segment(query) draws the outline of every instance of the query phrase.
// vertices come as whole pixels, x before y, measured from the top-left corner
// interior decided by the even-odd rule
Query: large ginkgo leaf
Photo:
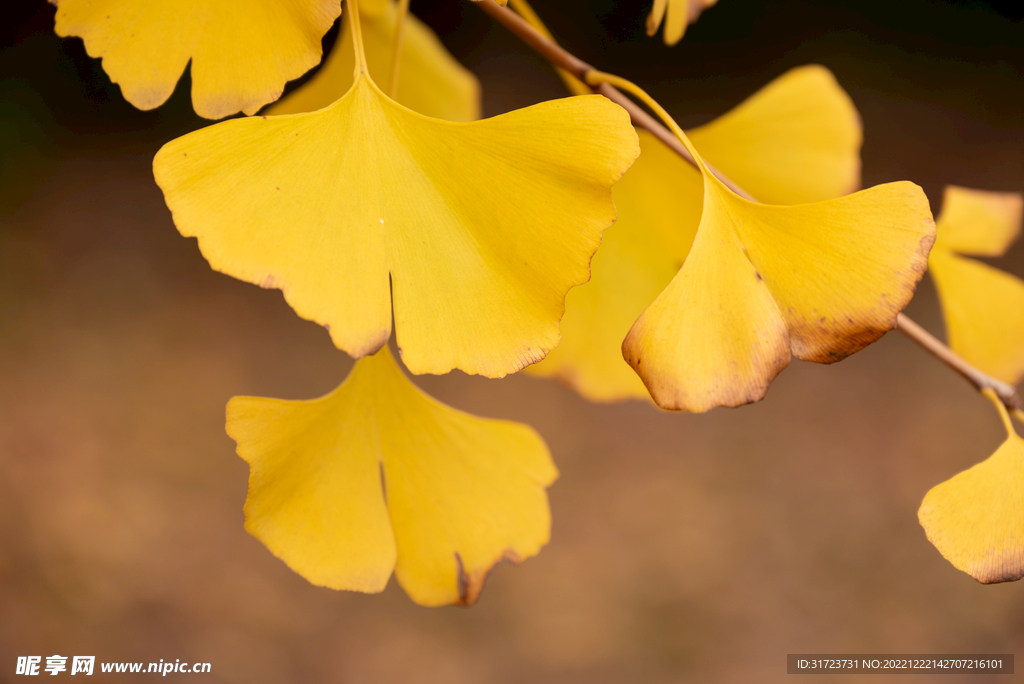
[[[508,421],[481,419],[450,408],[423,394],[402,373],[386,348],[358,362],[344,383],[327,396],[309,402],[235,396],[227,406],[227,431],[238,444],[238,454],[250,464],[249,493],[245,503],[246,529],[297,572],[316,585],[367,592],[382,591],[393,569],[399,582],[413,600],[423,605],[470,604],[476,601],[490,567],[504,559],[516,562],[536,554],[550,537],[550,514],[545,490],[558,476],[544,442],[530,427]]]
[[[1024,280],[982,263],[958,255],[998,256],[1003,254],[1020,232],[1024,198],[1018,193],[998,193],[948,186],[944,196],[943,208],[938,220],[936,244],[929,261],[929,268],[939,293],[951,348],[976,367],[1005,382],[1016,384],[1024,377]]]
[[[251,114],[281,96],[285,82],[301,75],[321,61],[321,39],[342,11],[338,0],[50,0],[57,5],[56,32],[62,36],[81,36],[89,56],[102,58],[105,71],[131,104],[143,110],[153,109],[167,100],[191,59],[193,105],[198,115],[215,120],[240,111]]]
[[[646,31],[649,36],[655,35],[662,23],[665,25],[663,38],[666,45],[675,45],[681,40],[688,26],[696,21],[704,10],[716,4],[717,0],[654,0],[652,9],[646,20]]]
[[[622,357],[622,341],[635,320],[668,284],[684,262],[701,218],[703,183],[700,172],[648,133],[641,132],[641,155],[612,192],[620,218],[607,232],[593,261],[591,282],[569,291],[561,327],[562,343],[541,362],[526,369],[532,374],[558,377],[589,399],[599,401],[650,397],[646,388]],[[861,139],[859,118],[853,104],[826,68],[808,65],[786,72],[722,117],[688,134],[707,159],[757,198],[775,204],[814,202],[845,194],[859,186],[859,150]]]
[[[396,102],[427,116],[453,121],[471,121],[480,117],[480,90],[478,80],[450,55],[429,27],[408,13],[406,20],[396,98]],[[346,13],[342,20],[341,36],[317,73],[310,81],[272,106],[266,113],[276,115],[314,111],[330,105],[345,94],[352,85],[355,65],[350,13]],[[382,83],[387,83],[391,73],[393,48],[398,15],[395,2],[388,0],[375,12],[368,11],[365,2],[360,5],[362,30],[367,64],[372,77]]]
[[[545,103],[479,122],[451,123],[418,115],[384,96],[362,67],[350,91],[331,106],[313,113],[233,120],[195,132],[165,145],[156,156],[153,170],[182,235],[198,237],[200,248],[214,269],[265,287],[278,287],[298,314],[328,327],[334,344],[357,358],[376,351],[389,339],[393,309],[397,338],[406,366],[414,373],[444,373],[454,368],[497,378],[539,360],[557,344],[566,291],[589,279],[589,263],[604,229],[616,219],[610,189],[640,152],[637,137],[624,110],[601,96],[574,97]]]
[[[896,316],[910,299],[925,268],[935,229],[927,200],[920,188],[909,182],[888,183],[841,198],[792,206],[760,204],[738,197],[709,172],[691,142],[677,129],[679,136],[701,168],[704,179],[703,212],[695,241],[679,274],[636,321],[623,343],[623,355],[643,380],[655,401],[663,408],[702,412],[717,406],[737,406],[763,397],[772,379],[788,363],[791,353],[804,360],[827,363],[847,357],[895,327]]]
[[[1024,446],[1024,441],[1014,432],[1010,419],[1001,403],[996,399],[1009,436],[995,453],[986,460],[934,487],[926,495],[919,510],[919,520],[931,542],[952,565],[984,584],[1020,580],[1024,575]]]

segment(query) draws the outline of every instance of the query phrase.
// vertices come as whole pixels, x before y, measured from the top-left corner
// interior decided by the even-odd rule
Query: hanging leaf
[[[701,170],[704,180],[703,212],[696,237],[681,271],[638,319],[623,342],[623,355],[644,381],[654,400],[663,408],[702,412],[717,406],[736,406],[762,398],[775,375],[788,364],[791,356],[822,363],[838,361],[866,346],[894,327],[896,316],[910,299],[925,267],[935,230],[928,203],[920,187],[908,182],[889,183],[833,200],[792,206],[760,205],[737,196],[712,174],[686,135],[670,122]]]
[[[381,592],[394,569],[398,582],[415,602],[428,606],[475,603],[490,569],[502,559],[517,562],[538,553],[550,537],[550,514],[545,490],[558,476],[544,442],[530,427],[506,421],[482,419],[451,409],[421,392],[401,372],[387,348],[358,362],[344,383],[327,396],[309,402],[234,396],[227,408],[227,432],[238,444],[238,454],[250,464],[249,493],[245,503],[246,529],[299,574],[318,586],[367,592]]]
[[[937,223],[937,240],[929,261],[929,268],[939,293],[951,348],[973,365],[992,376],[1011,384],[1017,384],[1024,376],[1024,280],[982,263],[958,255],[1002,256],[1020,233],[1024,198],[1018,193],[997,193],[947,186],[942,211]]]
[[[368,76],[358,33],[354,32],[359,73],[349,93],[330,106],[314,113],[232,120],[189,134],[162,147],[154,162],[154,173],[181,234],[198,237],[201,250],[214,269],[262,286],[280,288],[296,313],[328,327],[335,345],[357,358],[379,350],[390,337],[392,310],[403,361],[413,373],[446,373],[453,368],[497,378],[537,361],[557,345],[565,292],[589,278],[589,263],[603,232],[616,218],[609,191],[640,152],[626,112],[601,96],[574,97],[545,103],[479,122],[451,123],[418,115],[386,97]]]
[[[599,401],[650,397],[644,384],[622,358],[622,341],[635,320],[669,283],[685,260],[698,227],[703,203],[703,183],[700,172],[648,133],[640,132],[642,154],[612,191],[620,219],[606,233],[592,264],[592,281],[569,292],[561,326],[562,343],[539,363],[526,369],[532,374],[558,377],[589,399]],[[687,134],[706,158],[757,198],[773,204],[816,202],[854,191],[859,184],[860,121],[851,101],[828,70],[817,65],[794,69],[776,79],[727,114]]]
[[[1024,577],[1024,447],[1024,441],[1015,433],[1005,407],[995,399],[1009,436],[991,457],[931,489],[925,497],[919,511],[919,519],[929,540],[952,565],[984,584],[1015,581]]]

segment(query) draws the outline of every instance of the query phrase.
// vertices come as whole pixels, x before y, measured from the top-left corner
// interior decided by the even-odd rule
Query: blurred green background
[[[168,104],[150,113],[131,109],[77,39],[59,40],[52,32],[54,8],[40,0],[26,0],[6,9],[0,58],[0,681],[12,681],[17,655],[94,654],[101,661],[211,661],[210,682],[783,682],[788,652],[1024,653],[1024,584],[982,586],[944,561],[917,525],[916,510],[927,489],[989,455],[1004,437],[997,415],[966,383],[895,333],[834,367],[793,362],[760,404],[697,416],[662,413],[645,404],[591,405],[554,382],[518,376],[496,381],[461,375],[416,378],[421,387],[455,407],[532,423],[549,442],[562,476],[550,491],[554,520],[552,542],[539,556],[518,567],[499,566],[475,608],[425,609],[412,604],[393,583],[378,597],[313,588],[273,557],[242,528],[247,469],[223,429],[224,404],[235,393],[306,399],[333,389],[352,364],[320,328],[294,316],[280,296],[211,272],[192,241],[178,236],[151,176],[150,161],[162,142],[207,123],[190,113],[187,75]],[[1024,191],[1024,10],[1019,2],[719,0],[673,49],[642,35],[648,3],[617,0],[538,2],[535,7],[566,46],[597,66],[637,80],[689,127],[717,116],[791,66],[818,62],[831,68],[858,106],[865,124],[864,185],[907,178],[924,186],[937,213],[944,183],[1004,191]],[[466,0],[413,0],[412,7],[481,80],[488,116],[564,94],[549,67]],[[926,278],[908,312],[939,335],[943,330],[932,286]],[[1024,245],[1018,244],[995,265],[1024,277]],[[977,681],[952,674],[942,682]]]

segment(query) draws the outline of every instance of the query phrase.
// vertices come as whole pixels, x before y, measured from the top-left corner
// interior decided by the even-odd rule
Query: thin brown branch
[[[524,19],[514,12],[497,4],[494,0],[474,0],[478,6],[543,56],[551,63],[567,71],[580,80],[585,82],[585,73],[594,68],[570,53],[535,29]]]
[[[984,373],[973,366],[918,324],[901,312],[897,317],[897,329],[961,375],[979,390],[992,389],[1009,411],[1019,412],[1024,406],[1015,388]]]
[[[573,55],[537,30],[515,12],[500,6],[493,0],[476,0],[476,4],[557,67],[561,68],[586,84],[586,73],[596,69]],[[697,168],[696,162],[675,135],[651,115],[616,88],[606,83],[601,83],[592,89],[623,107],[629,114],[634,125],[647,130],[691,165]],[[705,165],[711,173],[736,194],[751,201],[756,201],[752,196],[723,174],[705,161]]]
[[[897,329],[965,378],[979,390],[992,389],[1003,403],[1015,416],[1024,421],[1024,403],[1013,387],[984,373],[973,366],[907,316],[901,313],[897,317]],[[593,67],[570,53],[542,34],[516,13],[498,5],[492,0],[477,0],[476,4],[551,62],[586,83],[588,73]],[[696,168],[696,162],[678,139],[654,117],[610,84],[601,83],[593,89],[624,108],[629,114],[634,125],[645,129]],[[756,201],[752,196],[705,162],[712,173],[738,195],[752,201]]]

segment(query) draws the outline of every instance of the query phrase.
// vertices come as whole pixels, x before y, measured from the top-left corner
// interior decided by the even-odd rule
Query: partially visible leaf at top
[[[696,21],[704,10],[716,4],[718,0],[654,0],[652,9],[646,20],[646,30],[648,35],[652,36],[656,34],[660,26],[664,23],[664,29],[663,38],[666,45],[675,45],[681,40],[688,26]]]
[[[637,138],[625,110],[597,95],[556,100],[477,122],[452,123],[419,115],[385,97],[366,72],[357,22],[352,30],[361,70],[349,92],[330,106],[312,113],[230,120],[167,143],[156,156],[153,172],[182,235],[198,237],[200,248],[214,269],[262,286],[279,288],[298,315],[327,326],[335,345],[357,358],[375,352],[390,338],[393,310],[397,339],[406,366],[414,373],[446,373],[453,368],[497,378],[537,361],[557,345],[566,291],[590,278],[589,263],[604,230],[616,219],[610,189],[639,154]]]
[[[540,363],[526,369],[532,374],[556,376],[595,402],[649,397],[647,389],[622,357],[622,341],[635,320],[669,283],[687,258],[701,216],[703,184],[700,172],[652,136],[641,131],[642,154],[612,191],[620,219],[607,232],[593,261],[591,282],[568,292],[561,328],[563,342]],[[860,119],[850,99],[825,67],[805,66],[786,72],[725,115],[687,134],[704,157],[758,199],[775,204],[791,204],[824,200],[851,192],[859,186]]]
[[[981,370],[1005,382],[1016,384],[1024,377],[1024,281],[989,265],[962,256],[1001,256],[1020,233],[1024,200],[1020,193],[1000,193],[946,186],[941,214],[938,219],[936,244],[929,261],[929,268],[939,293],[951,348]]]
[[[300,76],[321,61],[321,39],[342,11],[338,0],[52,0],[56,7],[56,31],[59,36],[81,36],[89,56],[102,58],[105,71],[130,103],[144,111],[160,106],[170,96],[190,60],[192,64],[192,99],[196,114],[215,120],[242,111],[251,115],[280,96],[286,82]]]
[[[453,58],[430,29],[410,13],[406,17],[396,98],[397,102],[426,116],[453,121],[471,121],[480,117],[480,88],[476,77]],[[341,35],[319,71],[310,81],[269,108],[266,113],[274,115],[308,112],[324,108],[342,97],[352,85],[355,65],[350,17],[347,12],[343,18]],[[389,83],[398,12],[394,0],[387,0],[374,12],[368,12],[365,2],[361,5],[363,38],[370,75],[380,83]]]

